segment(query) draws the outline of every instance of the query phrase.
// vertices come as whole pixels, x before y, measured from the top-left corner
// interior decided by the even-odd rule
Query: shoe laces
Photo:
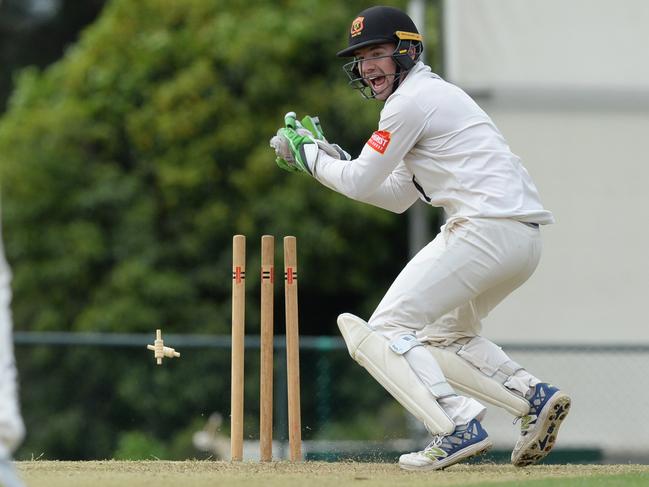
[[[440,447],[445,437],[445,435],[435,435],[428,445],[427,445],[423,451],[425,451],[429,450],[433,448]]]
[[[537,416],[528,414],[524,416],[514,418],[512,424],[516,424],[520,419],[521,423],[521,434],[524,435],[534,426],[536,422]]]
[[[451,434],[447,435],[439,434],[434,436],[431,441],[424,450],[424,452],[437,448],[440,449],[445,450],[454,448],[465,440],[465,434],[470,433],[469,424],[465,427],[457,429]]]

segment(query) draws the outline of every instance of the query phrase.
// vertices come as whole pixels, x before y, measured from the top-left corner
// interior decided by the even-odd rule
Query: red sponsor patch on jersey
[[[390,142],[391,133],[387,131],[375,131],[370,138],[367,143],[371,147],[378,152],[384,154]]]

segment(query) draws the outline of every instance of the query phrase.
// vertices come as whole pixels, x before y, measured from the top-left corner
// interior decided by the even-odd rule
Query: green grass
[[[626,487],[645,487],[649,485],[649,470],[642,473],[634,473],[619,475],[593,475],[584,477],[562,478],[537,479],[533,480],[517,480],[505,482],[486,483],[476,484],[488,487],[515,487],[519,486],[532,487]]]
[[[396,464],[344,462],[331,463],[321,462],[305,462],[301,463],[277,462],[262,464],[254,462],[236,463],[209,461],[131,461],[73,462],[32,461],[18,463],[18,468],[29,487],[212,487],[216,486],[233,487],[346,487],[351,486],[384,487],[445,487],[449,486],[528,487],[636,487],[649,485],[649,465],[542,465],[521,469],[508,465],[491,464],[457,465],[440,472],[415,473],[400,470]]]

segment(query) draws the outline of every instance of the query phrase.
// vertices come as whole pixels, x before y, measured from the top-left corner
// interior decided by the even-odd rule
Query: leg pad
[[[439,404],[435,398],[417,376],[404,356],[396,353],[390,349],[390,342],[387,338],[371,329],[365,321],[351,314],[345,313],[338,317],[338,325],[352,358],[362,366],[403,406],[418,419],[423,422],[427,429],[433,434],[449,434],[454,431],[455,425]]]

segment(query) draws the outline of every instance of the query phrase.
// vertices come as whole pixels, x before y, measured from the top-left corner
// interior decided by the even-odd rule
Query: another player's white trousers
[[[10,310],[10,302],[11,298],[10,281],[11,275],[4,256],[4,252],[0,239],[0,459],[9,458],[24,436],[24,427],[19,410],[17,379],[14,357],[12,334],[12,322]]]
[[[369,326],[393,340],[407,334],[416,334],[418,340],[440,346],[447,346],[460,339],[473,338],[481,333],[481,321],[493,308],[531,276],[539,262],[542,246],[539,229],[514,220],[482,218],[470,219],[458,218],[447,221],[435,239],[419,252],[406,266],[393,283],[369,320]],[[406,356],[411,366],[424,383],[435,384],[445,381],[444,374],[434,358],[421,347],[415,347]],[[438,401],[456,424],[463,424],[484,414],[485,408],[476,400],[459,395]],[[522,369],[504,385],[524,395],[539,380]],[[485,353],[505,355],[496,346]],[[493,357],[495,362],[502,362],[501,357]]]

